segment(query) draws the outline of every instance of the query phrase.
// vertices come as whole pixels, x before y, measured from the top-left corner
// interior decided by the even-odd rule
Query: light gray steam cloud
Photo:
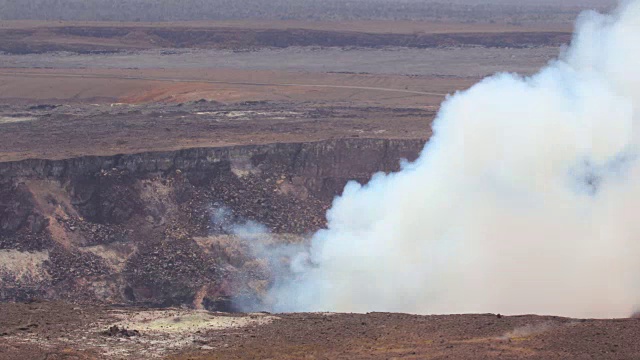
[[[210,209],[210,223],[214,229],[212,236],[224,234],[232,236],[225,238],[219,246],[231,249],[233,260],[227,259],[229,265],[236,268],[237,272],[233,278],[234,286],[237,290],[242,289],[232,300],[235,309],[245,312],[251,312],[269,309],[273,306],[273,300],[270,296],[265,297],[262,293],[250,288],[250,282],[263,280],[277,287],[289,283],[292,275],[289,265],[294,258],[308,247],[298,238],[288,238],[271,234],[268,228],[262,224],[238,217],[229,208],[217,205]]]
[[[328,311],[351,312],[384,311],[419,313],[466,313],[489,312],[508,314],[535,313],[582,317],[627,317],[640,306],[640,168],[637,157],[640,143],[640,1],[627,2],[610,15],[587,12],[580,17],[572,44],[558,59],[532,77],[525,78],[512,74],[498,74],[446,99],[433,125],[434,134],[417,161],[405,164],[399,173],[375,175],[367,185],[349,183],[328,213],[328,229],[315,233],[309,253],[301,254],[294,263],[297,279],[274,290],[278,311]]]

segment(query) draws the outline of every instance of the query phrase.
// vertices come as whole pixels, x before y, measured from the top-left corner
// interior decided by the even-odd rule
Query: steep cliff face
[[[189,304],[195,307],[230,310],[229,298],[257,297],[268,288],[273,278],[269,265],[251,254],[252,244],[238,238],[235,224],[262,224],[259,229],[270,234],[267,246],[277,241],[303,242],[306,236],[324,225],[324,215],[334,196],[338,195],[348,180],[366,181],[374,172],[398,170],[400,159],[414,159],[424,144],[421,140],[348,139],[313,143],[280,144],[182,150],[174,152],[136,154],[107,157],[86,157],[62,160],[30,160],[0,164],[0,300],[22,300],[31,298],[66,299],[159,305]]]

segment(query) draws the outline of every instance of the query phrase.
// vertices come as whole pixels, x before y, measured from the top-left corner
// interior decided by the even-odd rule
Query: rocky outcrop
[[[93,188],[95,178],[107,176],[110,178],[128,176],[139,177],[151,174],[167,175],[179,171],[192,180],[200,182],[206,177],[232,171],[250,171],[257,170],[265,172],[284,171],[293,176],[299,176],[311,181],[305,184],[312,192],[322,197],[332,196],[342,188],[344,182],[351,179],[366,180],[376,171],[394,171],[398,169],[400,159],[415,159],[424,144],[424,140],[363,139],[355,138],[306,143],[292,143],[214,148],[198,148],[167,152],[157,152],[99,157],[93,156],[59,160],[36,159],[14,162],[0,163],[0,182],[4,184],[13,179],[51,179],[61,181],[72,181],[75,186]],[[329,180],[336,182],[336,186],[325,183]]]
[[[61,160],[29,160],[0,164],[0,257],[13,260],[0,262],[0,300],[24,300],[28,298],[65,299],[158,305],[177,305],[181,304],[227,310],[232,308],[228,300],[238,296],[251,297],[265,290],[272,280],[268,265],[248,253],[253,245],[234,240],[236,224],[260,224],[260,231],[303,241],[305,236],[324,226],[324,215],[334,196],[338,195],[348,180],[366,181],[374,172],[398,170],[400,159],[415,159],[424,143],[420,140],[345,139],[322,142],[190,149],[172,152],[147,153],[101,157],[85,157]]]

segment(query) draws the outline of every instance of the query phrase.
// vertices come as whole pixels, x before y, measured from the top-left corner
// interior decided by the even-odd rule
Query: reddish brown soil
[[[162,102],[176,103],[204,99],[222,102],[236,102],[269,100],[298,102],[321,101],[375,105],[412,106],[439,105],[445,95],[468,87],[479,80],[471,78],[439,77],[392,75],[313,73],[255,70],[213,69],[160,69],[138,70],[106,69],[0,69],[0,101],[11,103],[41,103],[45,102],[62,103],[111,103],[116,102],[135,103]]]
[[[539,316],[500,317],[492,314],[477,315],[421,316],[398,314],[372,313],[367,315],[347,314],[277,314],[275,319],[266,324],[216,330],[202,329],[181,334],[179,339],[189,339],[182,346],[167,353],[167,358],[176,360],[235,359],[492,359],[635,359],[640,357],[640,345],[637,341],[640,331],[640,321],[633,319],[607,320],[575,320],[563,318]],[[153,351],[153,347],[164,346],[175,334],[160,335],[142,331],[138,337],[113,338],[100,333],[116,322],[115,314],[130,316],[142,309],[122,310],[108,307],[73,305],[61,303],[34,303],[30,304],[0,304],[0,333],[3,338],[0,348],[0,358],[6,359],[127,359],[126,350],[135,351],[135,358],[141,359],[148,358]],[[149,344],[150,339],[160,345]]]
[[[218,69],[98,69],[15,68],[0,70],[0,102],[9,105],[0,109],[0,116],[33,119],[28,121],[1,120],[0,145],[0,162],[30,158],[58,158],[245,144],[310,141],[350,137],[398,138],[427,139],[430,135],[430,123],[445,95],[467,88],[479,79],[472,78],[291,72],[279,71]],[[446,46],[466,43],[493,46],[522,46],[535,43],[551,45],[567,41],[570,29],[564,26],[515,26],[500,24],[468,24],[374,21],[328,23],[291,21],[275,22],[199,22],[154,24],[148,23],[114,23],[6,21],[0,24],[0,47],[17,52],[64,50],[90,52],[95,50],[134,49],[165,47],[246,47],[303,45],[358,46]],[[226,109],[211,105],[202,112],[255,110],[247,101],[268,101],[257,109],[263,111],[288,111],[307,115],[299,116],[246,117],[241,120],[217,116],[202,116],[172,108],[177,104],[194,102],[201,99],[227,104]],[[66,104],[64,111],[34,113],[15,105],[28,106],[34,104]],[[165,108],[110,107],[112,103],[141,104],[159,103],[170,104]]]
[[[414,77],[391,75],[324,74],[290,73],[267,71],[199,70],[30,70],[0,69],[1,88],[6,102],[13,104],[0,109],[0,116],[5,116],[0,134],[0,161],[40,158],[55,159],[87,155],[106,155],[200,147],[311,141],[350,137],[427,139],[430,135],[430,125],[444,94],[470,86],[474,79]],[[69,104],[50,111],[29,109],[32,103],[49,104]],[[226,116],[233,111],[249,111],[246,116]],[[210,100],[195,106],[189,104],[200,99]],[[10,122],[14,117],[32,120]],[[271,84],[300,84],[289,86],[280,86]],[[250,112],[267,113],[260,116]],[[164,103],[160,105],[148,104],[154,102]],[[124,102],[129,105],[111,105]]]
[[[399,314],[372,313],[365,315],[337,315],[299,314],[286,316],[283,321],[277,321],[269,325],[250,329],[240,336],[214,338],[210,344],[216,351],[198,351],[173,358],[178,359],[245,359],[252,358],[275,359],[298,359],[303,358],[326,359],[488,359],[492,358],[509,359],[631,359],[640,357],[640,347],[635,340],[640,333],[640,324],[637,320],[581,321],[551,317],[528,316],[506,317],[499,318],[493,314],[481,315],[419,316]]]
[[[65,336],[77,329],[106,317],[106,312],[104,308],[90,306],[84,307],[62,302],[52,303],[37,303],[23,304],[4,303],[0,304],[2,316],[0,318],[0,339],[4,339],[0,343],[0,358],[9,360],[28,359],[91,359],[99,355],[93,351],[79,352],[72,347],[63,347],[47,349],[36,344],[7,340],[12,337],[20,338],[33,335],[43,340],[53,337]]]

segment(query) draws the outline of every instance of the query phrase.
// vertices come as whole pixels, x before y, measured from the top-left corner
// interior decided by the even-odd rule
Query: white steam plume
[[[614,14],[585,13],[580,18],[572,45],[554,62],[534,76],[525,78],[512,74],[499,74],[445,100],[433,126],[434,134],[417,161],[404,165],[400,173],[375,175],[367,185],[349,183],[328,213],[328,229],[315,233],[310,251],[295,262],[298,279],[274,290],[278,311],[332,311],[349,312],[390,311],[420,313],[458,313],[483,312],[552,314],[581,317],[628,317],[640,303],[640,172],[638,157],[640,133],[640,0],[622,4]]]

